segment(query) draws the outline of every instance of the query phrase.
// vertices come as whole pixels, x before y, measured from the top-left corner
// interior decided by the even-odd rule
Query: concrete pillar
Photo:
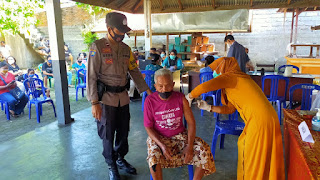
[[[49,39],[50,41],[51,56],[53,64],[54,85],[55,91],[56,103],[56,107],[58,122],[60,124],[67,124],[72,122],[70,111],[69,95],[68,88],[67,76],[65,56],[64,47],[64,43],[62,25],[62,21],[60,4],[60,0],[46,0],[46,8],[48,24]]]
[[[151,17],[151,0],[144,0],[144,10],[145,28],[145,56],[146,58],[149,57],[149,53],[150,49],[152,46],[152,40]]]

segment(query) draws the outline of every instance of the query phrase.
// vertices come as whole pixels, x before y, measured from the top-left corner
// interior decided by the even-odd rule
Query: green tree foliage
[[[40,22],[36,19],[35,15],[37,12],[44,8],[44,0],[0,0],[0,33],[3,34],[11,34],[22,33],[26,32],[30,34],[29,30],[38,24]]]
[[[103,18],[104,18],[106,14],[112,11],[111,9],[101,7],[97,6],[94,6],[82,3],[76,2],[77,6],[83,9],[88,12],[91,16],[91,21],[90,23],[85,25],[85,28],[82,29],[82,37],[84,38],[84,42],[87,46],[87,48],[82,51],[87,52],[88,52],[91,45],[94,41],[98,39],[98,38],[97,34],[91,32],[91,31],[94,27],[95,26],[98,19]]]

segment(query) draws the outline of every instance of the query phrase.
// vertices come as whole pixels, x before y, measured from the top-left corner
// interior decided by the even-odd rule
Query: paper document
[[[306,142],[314,143],[314,140],[310,131],[305,121],[303,121],[298,127],[302,140]]]

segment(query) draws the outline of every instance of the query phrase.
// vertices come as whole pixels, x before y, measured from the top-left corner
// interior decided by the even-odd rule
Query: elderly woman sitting
[[[196,131],[195,119],[186,99],[182,93],[173,91],[174,84],[172,74],[168,69],[161,69],[156,71],[154,76],[156,92],[146,98],[144,108],[144,126],[149,136],[147,140],[148,151],[148,155],[147,159],[152,176],[155,180],[162,179],[162,168],[173,168],[182,166],[187,164],[196,166],[194,177],[194,179],[201,179],[204,175],[208,175],[215,172],[214,160],[209,147],[201,138],[195,137]],[[183,117],[184,115],[188,125],[188,129],[186,130],[183,125]]]

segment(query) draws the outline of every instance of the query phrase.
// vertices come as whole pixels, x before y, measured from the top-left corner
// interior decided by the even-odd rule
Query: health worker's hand
[[[200,101],[199,99],[197,102],[199,110],[200,109],[205,110],[209,112],[211,112],[211,105],[209,105],[206,101],[202,100]]]

